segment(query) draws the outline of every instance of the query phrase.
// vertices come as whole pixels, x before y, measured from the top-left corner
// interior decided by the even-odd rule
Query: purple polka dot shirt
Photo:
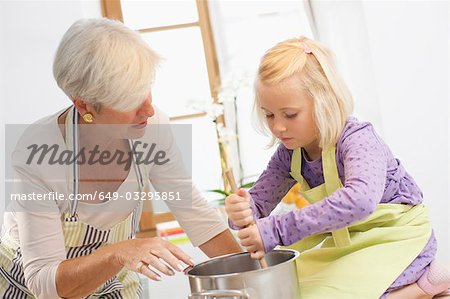
[[[321,201],[303,208],[283,214],[267,216],[296,182],[290,175],[292,151],[279,144],[266,169],[261,175],[250,192],[252,200],[251,205],[264,245],[266,253],[278,245],[290,245],[311,235],[333,231],[365,219],[374,212],[378,203],[390,203],[416,205],[422,202],[423,196],[417,184],[407,172],[399,160],[395,158],[388,147],[377,134],[371,124],[366,122],[360,122],[354,118],[349,118],[336,146],[336,160],[338,171],[343,187]],[[433,235],[429,242],[415,264],[410,264],[414,269],[414,275],[409,274],[391,287],[396,287],[416,281],[434,255],[437,246]],[[312,161],[307,160],[302,154],[302,175],[312,189],[324,182],[322,167],[322,158]],[[232,228],[238,228],[230,222]]]

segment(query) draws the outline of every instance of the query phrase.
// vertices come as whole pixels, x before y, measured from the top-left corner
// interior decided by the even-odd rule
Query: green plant
[[[214,201],[221,205],[224,204],[225,198],[231,194],[232,194],[232,192],[221,189],[213,189],[211,190],[207,190],[207,192],[217,193],[223,195],[223,198],[221,198]],[[254,182],[251,182],[244,184],[238,188],[249,189],[254,186]]]

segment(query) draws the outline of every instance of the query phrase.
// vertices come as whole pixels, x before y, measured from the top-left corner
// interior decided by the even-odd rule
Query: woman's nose
[[[144,102],[141,108],[142,113],[148,116],[149,117],[153,116],[155,112],[154,107],[153,108],[151,97],[148,97]]]

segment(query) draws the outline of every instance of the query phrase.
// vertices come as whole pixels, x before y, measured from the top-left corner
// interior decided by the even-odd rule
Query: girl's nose
[[[280,133],[286,131],[286,127],[284,125],[282,121],[280,121],[274,120],[273,125],[273,129],[274,133]]]

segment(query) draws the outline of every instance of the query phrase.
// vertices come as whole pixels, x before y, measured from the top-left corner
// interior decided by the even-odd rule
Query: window
[[[243,182],[254,181],[265,168],[275,148],[267,149],[266,145],[270,142],[268,138],[255,132],[252,116],[254,94],[253,89],[253,84],[259,61],[265,51],[277,43],[289,38],[298,37],[302,35],[313,38],[314,27],[308,1],[210,1],[211,22],[217,44],[217,48],[222,84],[222,93],[221,97],[225,104],[227,127],[238,134],[238,138],[230,147],[234,160],[231,165],[240,165],[239,177]]]
[[[222,186],[221,167],[233,166],[237,179],[242,182],[254,180],[263,170],[274,149],[264,149],[269,139],[254,132],[252,122],[253,80],[259,60],[265,51],[276,43],[285,39],[302,35],[313,37],[308,1],[208,1],[204,0],[156,1],[103,0],[105,16],[122,20],[128,26],[139,31],[148,43],[166,59],[157,74],[153,93],[155,103],[170,115],[176,123],[189,123],[193,125],[193,178],[202,190],[218,188]],[[217,131],[211,117],[202,111],[213,112],[212,102],[223,102],[226,117],[216,120],[219,125],[226,123],[225,134],[227,140],[229,161],[221,160],[217,140]],[[207,161],[211,166],[207,175],[201,169]]]
[[[222,168],[228,167],[221,160],[221,156],[217,140],[216,123],[223,123],[223,118],[214,119],[211,115],[212,104],[217,101],[217,92],[220,85],[220,77],[208,10],[208,2],[200,0],[166,1],[156,1],[102,0],[103,16],[119,20],[129,27],[139,32],[144,40],[163,58],[161,65],[156,74],[156,79],[152,90],[154,103],[170,116],[172,123],[179,124],[190,124],[192,128],[192,164],[192,178],[201,191],[222,188]],[[166,207],[157,203],[152,206],[155,211],[163,211]],[[208,173],[204,172],[206,162],[209,166]]]

